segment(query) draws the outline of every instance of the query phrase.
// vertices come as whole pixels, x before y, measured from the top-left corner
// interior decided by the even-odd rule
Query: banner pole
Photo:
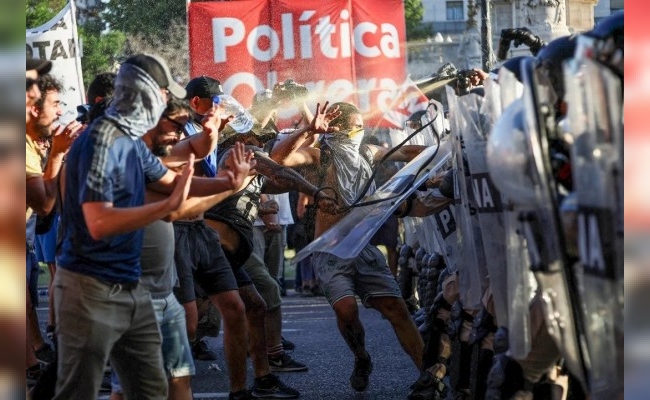
[[[74,0],[70,0],[71,12],[73,38],[76,50],[75,53],[75,64],[77,73],[77,77],[80,90],[80,104],[86,103],[86,94],[83,80],[83,76],[81,62],[81,56],[80,52],[81,46],[79,38],[76,16],[76,8]]]

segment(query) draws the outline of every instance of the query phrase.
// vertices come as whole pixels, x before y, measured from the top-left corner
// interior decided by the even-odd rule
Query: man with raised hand
[[[140,138],[157,123],[166,107],[168,96],[183,98],[186,91],[174,82],[166,62],[158,56],[139,54],[126,59],[117,75],[113,101],[103,116],[98,118],[75,142],[69,153],[65,173],[62,220],[63,238],[54,285],[59,350],[57,387],[55,399],[88,399],[96,397],[106,361],[110,358],[111,364],[118,374],[127,398],[167,399],[167,384],[162,364],[160,335],[149,293],[139,283],[142,228],[178,209],[188,195],[206,195],[239,187],[250,166],[243,164],[226,175],[208,180],[192,178],[194,155],[190,156],[181,174],[168,170],[149,150]],[[163,200],[145,204],[145,187],[171,195]]]

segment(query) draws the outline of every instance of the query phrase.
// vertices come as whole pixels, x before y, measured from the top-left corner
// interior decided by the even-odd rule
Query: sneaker
[[[369,383],[369,377],[372,371],[373,365],[369,354],[367,359],[363,358],[355,358],[354,369],[350,377],[350,383],[353,389],[357,391],[364,391],[367,387]]]
[[[231,400],[251,400],[256,398],[252,396],[251,391],[252,390],[246,389],[236,392],[230,392],[229,395],[228,399]]]
[[[192,354],[195,359],[203,361],[214,361],[218,359],[217,353],[209,347],[208,343],[205,339],[201,339],[197,341],[192,345]]]
[[[45,364],[39,360],[36,365],[26,368],[26,382],[27,386],[32,386],[36,384],[36,383],[43,373],[45,369]]]
[[[281,337],[281,342],[284,350],[287,351],[291,351],[295,350],[295,344],[292,342],[288,340],[283,337]]]
[[[304,364],[298,362],[292,359],[292,357],[285,353],[281,356],[276,358],[269,357],[268,360],[271,373],[272,372],[296,372],[307,371],[308,367]]]
[[[296,390],[286,385],[276,376],[272,374],[269,374],[263,377],[256,378],[252,392],[252,396],[255,398],[274,398],[295,399],[300,397],[300,393]]]
[[[37,350],[35,350],[35,355],[37,359],[45,363],[50,363],[54,361],[55,359],[55,352],[53,348],[50,344],[46,342]]]
[[[446,398],[446,388],[443,382],[429,373],[425,371],[420,373],[420,376],[417,381],[410,387],[411,391],[408,396],[408,400],[441,400]]]

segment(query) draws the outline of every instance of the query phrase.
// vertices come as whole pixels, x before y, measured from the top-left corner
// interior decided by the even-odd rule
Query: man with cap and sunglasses
[[[185,98],[185,90],[174,81],[165,61],[158,56],[139,54],[128,58],[122,65],[115,81],[114,100],[103,116],[96,119],[74,143],[67,157],[69,167],[64,171],[62,224],[63,240],[57,260],[59,268],[54,280],[54,293],[59,351],[57,385],[55,399],[89,399],[97,396],[106,361],[110,358],[111,364],[118,374],[127,398],[167,399],[167,383],[162,364],[160,335],[149,293],[139,285],[142,228],[178,209],[188,195],[204,196],[239,187],[251,165],[245,160],[240,160],[230,174],[207,180],[192,177],[194,156],[190,156],[181,174],[169,170],[153,155],[140,138],[156,125],[164,110],[169,96]],[[163,200],[145,204],[144,197],[145,187],[171,195]]]

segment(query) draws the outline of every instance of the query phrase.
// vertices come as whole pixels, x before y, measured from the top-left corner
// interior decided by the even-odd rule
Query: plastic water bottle
[[[233,97],[229,95],[217,95],[212,98],[214,104],[220,106],[224,109],[223,115],[227,117],[233,116],[233,118],[229,123],[232,129],[239,133],[248,133],[254,124],[254,117]]]

